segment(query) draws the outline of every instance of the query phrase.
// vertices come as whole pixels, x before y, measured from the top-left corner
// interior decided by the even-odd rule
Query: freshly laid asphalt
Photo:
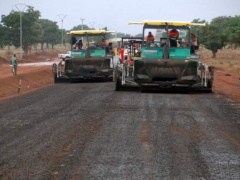
[[[171,92],[172,93],[150,91],[142,94],[136,89],[118,92],[114,91],[114,83],[110,82],[101,83],[94,82],[92,83],[65,83],[57,84],[35,92],[6,100],[0,102],[0,179],[20,179],[24,180],[43,179],[128,179],[184,179],[200,179],[240,179],[240,103],[223,96],[212,93],[195,92],[191,93]]]

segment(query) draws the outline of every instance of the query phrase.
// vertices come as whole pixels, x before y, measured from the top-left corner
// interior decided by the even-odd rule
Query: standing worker
[[[195,34],[191,33],[191,54],[195,54],[195,50],[198,50],[199,48],[199,42]]]
[[[14,54],[11,59],[11,63],[13,67],[12,70],[13,75],[15,75],[16,77],[17,73],[17,64],[16,55]]]

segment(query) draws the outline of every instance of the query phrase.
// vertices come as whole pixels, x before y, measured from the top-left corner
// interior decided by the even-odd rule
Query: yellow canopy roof
[[[102,34],[115,33],[115,31],[111,31],[99,30],[79,30],[75,31],[70,31],[69,35],[70,34],[77,34],[81,35],[86,34]]]
[[[166,25],[166,22],[168,25],[175,26],[206,26],[206,24],[204,23],[197,23],[185,22],[169,21],[152,21],[146,20],[142,22],[130,22],[128,23],[129,25],[134,24],[153,25]]]

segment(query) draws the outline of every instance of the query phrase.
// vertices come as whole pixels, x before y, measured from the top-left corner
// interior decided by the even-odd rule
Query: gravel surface
[[[157,92],[140,93],[136,90],[114,92],[114,83],[76,83],[72,84],[62,83],[28,94],[0,102],[0,179],[63,179],[144,179],[195,179],[240,179],[240,104],[223,96],[204,93],[194,93],[186,94],[177,92],[173,93]]]

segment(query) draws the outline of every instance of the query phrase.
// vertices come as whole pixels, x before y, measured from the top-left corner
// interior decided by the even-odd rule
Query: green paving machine
[[[66,58],[62,59],[59,63],[54,63],[52,69],[54,78],[54,82],[56,83],[64,79],[68,79],[72,82],[78,80],[112,80],[113,76],[113,57],[114,55],[111,43],[108,43],[106,39],[106,35],[111,33],[115,33],[114,31],[96,30],[83,30],[81,31],[73,31],[69,32],[70,38],[71,49],[68,56],[65,55]]]
[[[128,86],[138,86],[141,92],[148,89],[174,88],[195,89],[203,89],[208,91],[212,91],[212,86],[214,78],[214,68],[208,66],[200,61],[200,56],[194,52],[199,48],[199,44],[195,34],[191,33],[191,26],[205,26],[205,24],[201,24],[188,22],[162,21],[144,21],[142,22],[129,22],[130,25],[133,24],[143,25],[141,52],[141,57],[131,57],[134,61],[132,74],[128,76],[128,59],[123,62],[118,64],[115,69],[115,90],[121,90]],[[143,38],[148,36],[149,32],[154,36],[151,38]]]

